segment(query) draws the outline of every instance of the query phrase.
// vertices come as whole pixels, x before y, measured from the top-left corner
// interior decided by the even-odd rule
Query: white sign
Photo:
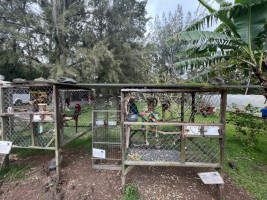
[[[200,132],[201,126],[186,126],[184,127],[185,133],[185,135],[200,135]]]
[[[9,154],[11,150],[12,144],[12,142],[4,141],[0,141],[0,154]]]
[[[103,126],[104,125],[104,121],[96,121],[96,125],[99,126]]]
[[[185,135],[201,135],[200,128],[201,130],[201,126],[186,126],[184,127],[185,133]],[[218,126],[204,126],[204,135],[219,135],[219,131],[220,127]]]
[[[117,122],[115,121],[108,121],[108,125],[111,126],[116,126],[117,124]]]
[[[105,159],[106,158],[106,154],[105,150],[104,150],[93,148],[93,157],[95,157]]]
[[[204,129],[204,135],[219,135],[219,131],[220,127],[218,126],[205,126]]]
[[[202,173],[198,173],[199,176],[204,184],[224,184],[224,182],[221,176],[218,172],[206,172]]]

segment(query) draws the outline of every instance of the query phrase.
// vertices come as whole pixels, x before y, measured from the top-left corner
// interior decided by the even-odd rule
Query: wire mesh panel
[[[217,138],[188,138],[186,139],[185,150],[185,156],[186,162],[208,163],[219,163],[219,155],[220,151],[219,146],[219,139]]]
[[[3,131],[3,139],[8,140],[13,142],[13,147],[31,147],[35,148],[37,147],[50,148],[54,148],[54,121],[53,117],[54,107],[52,98],[53,90],[53,86],[21,86],[19,85],[17,86],[2,88],[2,109]]]
[[[72,89],[74,88],[66,89],[59,89],[60,122],[61,134],[61,141],[63,145],[67,142],[71,141],[72,139],[77,137],[90,131],[92,126],[92,107],[94,99],[93,91],[89,89],[88,90],[82,89]]]
[[[220,123],[220,97],[219,92],[210,92],[192,93],[180,92],[172,93],[174,92],[162,93],[148,93],[132,92],[129,100],[128,107],[128,113],[138,115],[138,121],[152,121],[147,118],[151,117],[152,112],[155,118],[154,121],[175,122],[183,122],[206,123]]]
[[[180,155],[181,147],[181,130],[182,130],[181,126],[171,126],[165,125],[166,126],[156,125],[144,125],[126,126],[126,130],[125,134],[126,140],[126,161],[146,161],[167,162],[180,162],[181,154]]]
[[[192,90],[187,92],[186,90],[150,89],[125,89],[123,92],[123,99],[122,104],[124,112],[124,129],[123,133],[124,137],[125,161],[125,165],[148,165],[153,164],[172,165],[185,165],[198,166],[198,164],[202,166],[220,166],[220,158],[222,150],[220,145],[222,141],[224,128],[222,124],[226,102],[222,103],[222,93],[220,89],[210,91],[207,89],[201,90]]]
[[[92,142],[93,154],[92,163],[94,168],[102,169],[121,170],[121,141],[120,114],[120,110],[117,110],[119,106],[119,98],[108,96],[103,96],[95,100],[94,104],[93,119],[93,135]]]

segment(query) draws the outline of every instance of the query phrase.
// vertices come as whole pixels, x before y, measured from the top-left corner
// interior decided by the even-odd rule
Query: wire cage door
[[[120,120],[120,116],[121,110],[115,110],[120,108],[117,107],[118,103],[115,98],[110,98],[103,101],[98,99],[95,103],[93,114],[93,121],[92,144],[92,162],[93,168],[99,169],[116,170],[121,170],[121,133]],[[97,107],[98,102],[106,107]]]

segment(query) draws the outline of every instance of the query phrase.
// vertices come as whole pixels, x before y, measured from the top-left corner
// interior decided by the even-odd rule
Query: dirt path
[[[4,200],[37,199],[45,199],[84,200],[88,199],[97,200],[118,200],[121,196],[121,186],[120,171],[112,171],[96,170],[92,169],[90,157],[84,154],[83,150],[76,151],[64,150],[63,153],[62,177],[63,181],[62,184],[57,186],[54,182],[55,180],[55,171],[51,172],[48,177],[45,169],[47,162],[53,157],[48,155],[31,156],[25,159],[16,161],[14,164],[21,164],[32,163],[32,166],[27,173],[27,179],[11,183],[2,183],[0,190],[0,199]],[[127,177],[127,183],[130,184],[132,183],[138,185],[138,190],[144,199],[158,199],[162,200],[175,199],[187,200],[194,199],[216,199],[216,190],[214,186],[207,185],[203,185],[196,173],[213,170],[211,169],[168,167],[135,167]],[[252,199],[245,191],[234,186],[229,178],[226,178],[225,190],[226,192],[226,199],[243,200],[248,200]]]

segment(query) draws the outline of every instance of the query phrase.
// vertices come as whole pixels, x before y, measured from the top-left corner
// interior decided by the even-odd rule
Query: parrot
[[[77,134],[78,122],[78,115],[80,114],[81,108],[80,104],[76,104],[74,108],[74,109],[73,113],[76,127],[76,132]]]

